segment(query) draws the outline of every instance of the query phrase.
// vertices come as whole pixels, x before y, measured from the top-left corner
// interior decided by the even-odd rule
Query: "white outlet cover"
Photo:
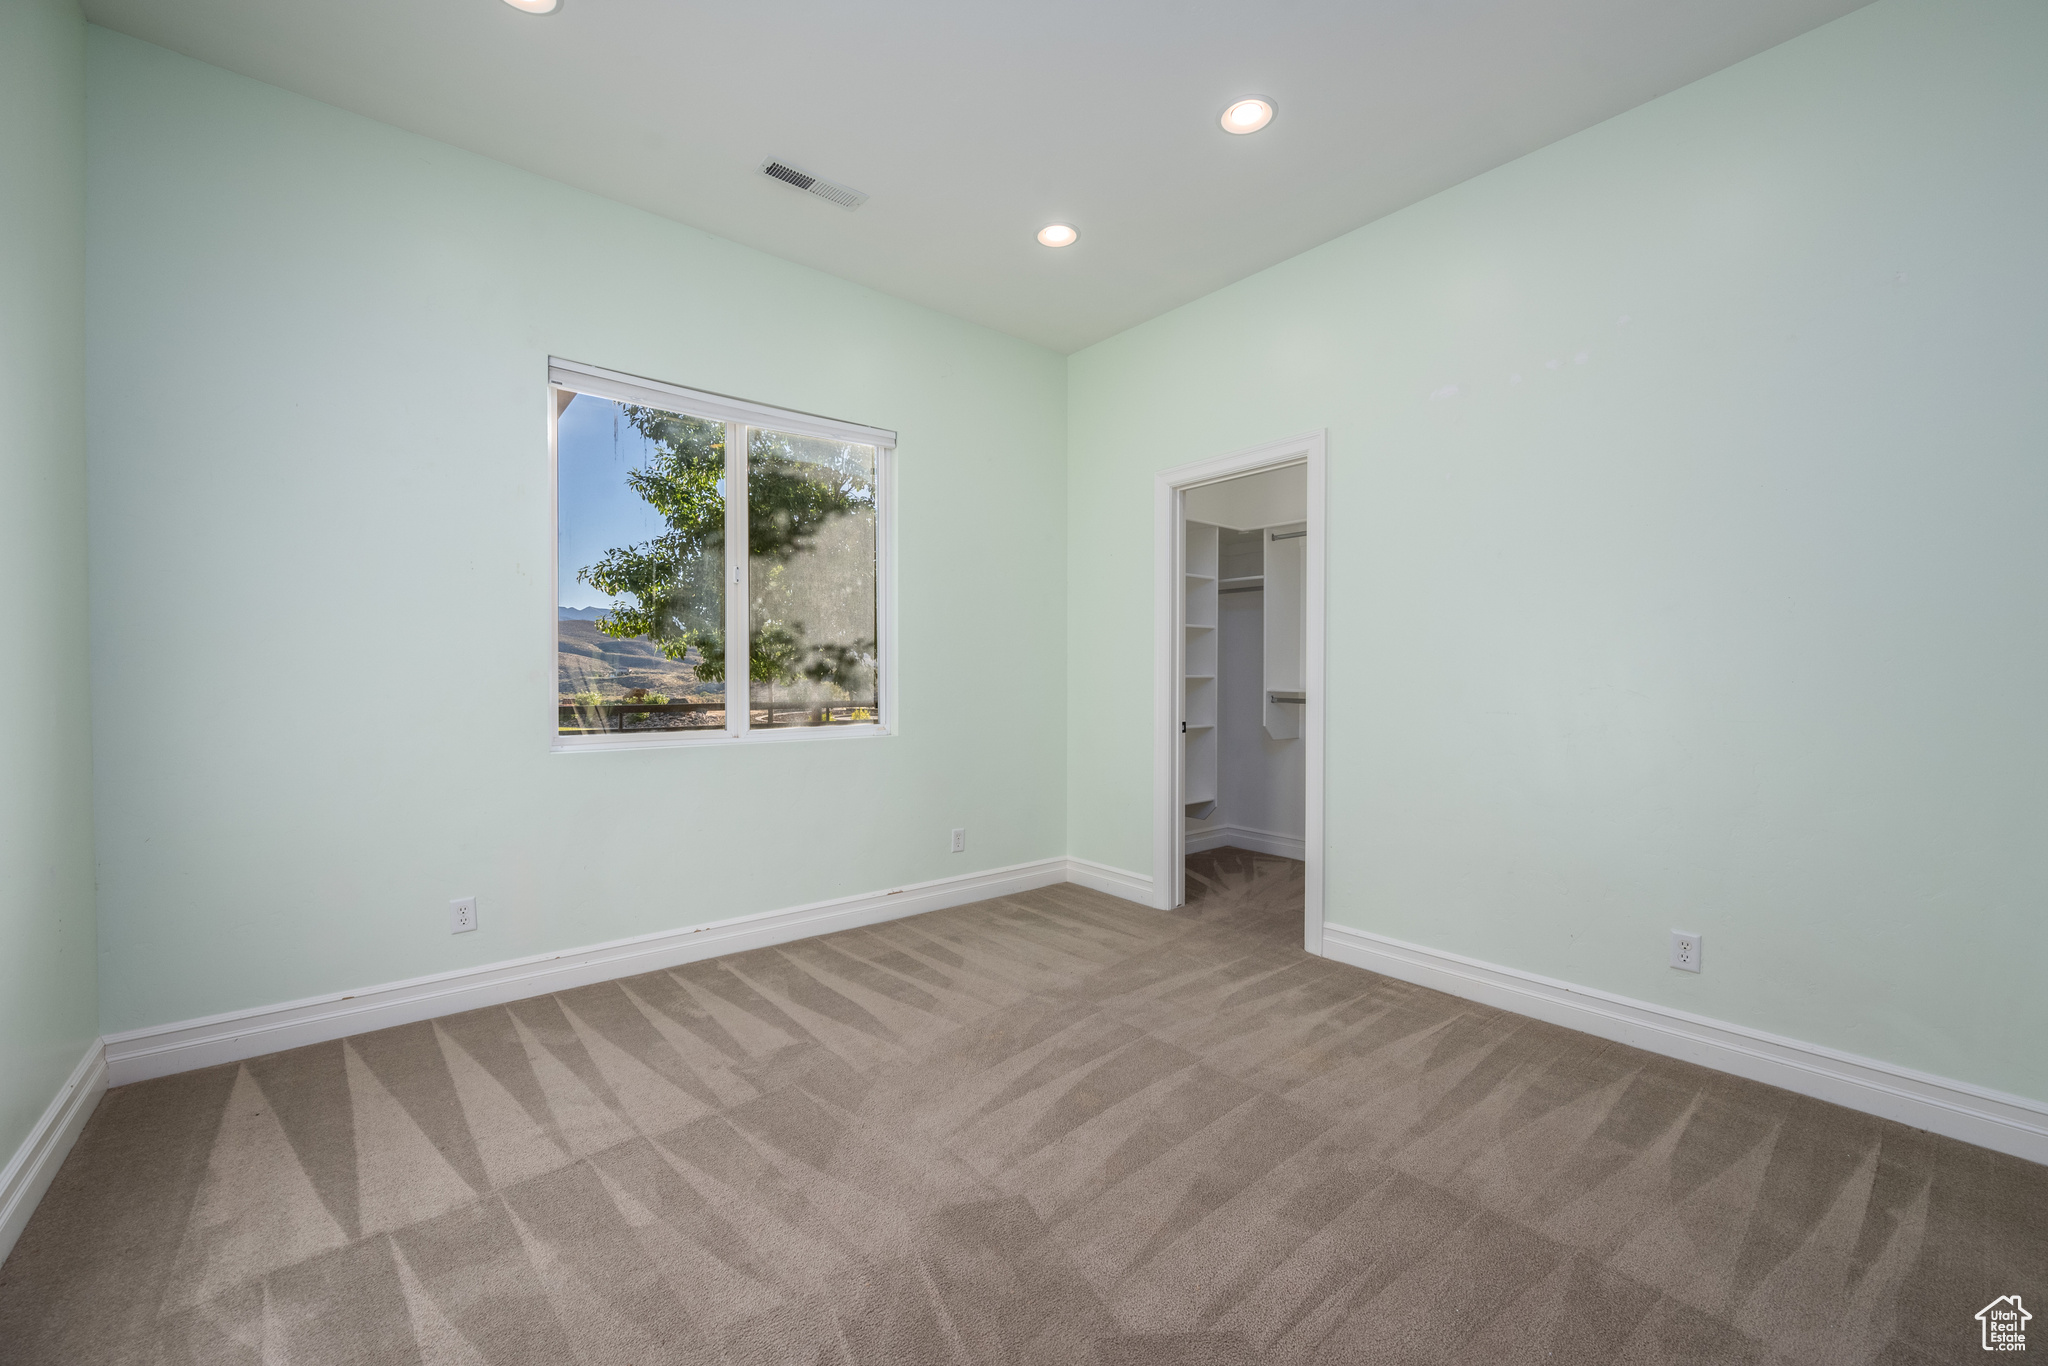
[[[1699,933],[1676,930],[1672,930],[1670,941],[1670,966],[1675,969],[1695,973],[1701,972],[1703,938]]]
[[[474,931],[477,927],[477,899],[473,896],[450,900],[450,932],[456,934]]]
[[[966,843],[966,832],[964,828],[956,828],[951,831],[951,852],[958,853],[965,851]]]

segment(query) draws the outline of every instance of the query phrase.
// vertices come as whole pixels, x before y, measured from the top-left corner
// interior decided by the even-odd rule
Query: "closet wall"
[[[1218,690],[1218,805],[1208,820],[1189,823],[1189,850],[1224,844],[1244,845],[1255,836],[1267,837],[1257,845],[1264,851],[1299,858],[1305,818],[1305,748],[1299,739],[1274,739],[1265,728],[1264,677],[1265,592],[1257,589],[1219,593]],[[1225,579],[1260,574],[1261,531],[1223,532],[1224,538],[1243,537],[1239,560],[1233,564],[1227,547],[1223,561]]]

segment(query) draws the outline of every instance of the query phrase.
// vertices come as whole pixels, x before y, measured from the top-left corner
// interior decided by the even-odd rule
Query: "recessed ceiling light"
[[[514,8],[527,13],[542,14],[553,12],[559,6],[559,0],[505,0]]]
[[[1049,247],[1063,247],[1076,241],[1078,234],[1072,226],[1064,224],[1052,224],[1042,229],[1037,235],[1037,239],[1040,243]]]
[[[1236,134],[1248,134],[1261,130],[1269,124],[1275,114],[1275,107],[1272,101],[1262,97],[1247,97],[1236,101],[1226,108],[1221,117],[1221,125],[1225,132]]]

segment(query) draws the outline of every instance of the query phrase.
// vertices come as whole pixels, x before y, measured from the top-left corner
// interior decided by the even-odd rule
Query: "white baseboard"
[[[1150,906],[1153,898],[1154,885],[1151,876],[1088,860],[1070,857],[1066,860],[1067,868],[1066,880],[1097,891]]]
[[[112,1035],[89,1054],[0,1179],[0,1247],[12,1242],[104,1088],[672,966],[1071,881],[1104,893],[1150,906],[1154,881],[1142,874],[1078,858],[1050,858],[1004,868],[403,982]],[[1601,1037],[1773,1085],[2037,1162],[2048,1163],[2048,1106],[2032,1100],[1337,925],[1324,926],[1324,953],[1333,959]],[[1249,848],[1240,837],[1222,841]]]
[[[105,1088],[556,991],[1067,882],[1150,906],[1155,891],[1152,877],[1084,859],[1055,857],[988,871],[402,982],[111,1035],[93,1046],[0,1177],[0,1259],[12,1245]],[[1324,926],[1324,953],[1332,959],[1646,1050],[1773,1085],[2027,1159],[2048,1164],[2047,1104],[1336,925]],[[1215,842],[1257,849],[1237,827],[1222,827]],[[1267,847],[1263,852],[1299,858],[1299,841],[1292,851]]]
[[[575,987],[1057,884],[1070,879],[1069,860],[1057,857],[880,892],[847,897],[592,946],[106,1036],[106,1066],[115,1086]]]
[[[1338,961],[1600,1037],[1778,1087],[2036,1162],[2048,1164],[2048,1104],[1766,1033],[1333,924],[1324,925],[1324,954]]]
[[[109,1083],[103,1043],[95,1039],[0,1175],[0,1263],[5,1260]]]
[[[1191,854],[1221,847],[1235,847],[1299,861],[1305,859],[1305,846],[1302,838],[1242,826],[1222,825],[1188,832],[1185,839],[1185,852]]]

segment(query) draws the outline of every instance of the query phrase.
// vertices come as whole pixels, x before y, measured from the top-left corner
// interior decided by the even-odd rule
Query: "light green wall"
[[[74,0],[0,0],[0,373],[8,377],[8,419],[0,428],[0,582],[7,584],[7,627],[0,639],[0,847],[0,1164],[13,1154],[97,1035],[91,837],[86,550],[85,406],[83,389],[84,23]]]
[[[96,28],[90,42],[92,542],[103,1022],[110,1032],[560,949],[1064,853],[1063,731],[1064,363],[1058,355]],[[901,735],[891,739],[557,756],[546,751],[554,600],[543,388],[548,354],[899,430]],[[479,895],[481,930],[451,938],[446,899]],[[946,852],[953,826],[969,828],[969,853]]]
[[[2048,915],[2048,237],[2048,8],[2034,0],[1885,1],[1078,354],[1069,367],[1069,844],[1075,856],[1148,869],[1151,473],[1322,426],[1329,429],[1328,909],[1330,921],[2031,1096],[2048,1099]],[[1705,934],[1703,975],[1664,966],[1671,927]]]
[[[122,1030],[1064,853],[1149,868],[1150,481],[1154,470],[1321,426],[1331,431],[1330,914],[1332,921],[2033,1096],[2048,1097],[2040,887],[2048,884],[2048,631],[2048,393],[2045,9],[2033,0],[1885,1],[1069,359],[111,34],[89,36],[93,666],[104,1028]],[[550,756],[533,717],[551,682],[542,362],[549,352],[901,430],[902,736],[882,742]],[[1706,933],[1706,974],[1662,966],[1672,926]],[[79,581],[44,571],[53,608],[37,639],[60,639]],[[445,899],[479,894],[483,932],[447,936]],[[944,853],[950,826],[970,827],[970,855]]]

